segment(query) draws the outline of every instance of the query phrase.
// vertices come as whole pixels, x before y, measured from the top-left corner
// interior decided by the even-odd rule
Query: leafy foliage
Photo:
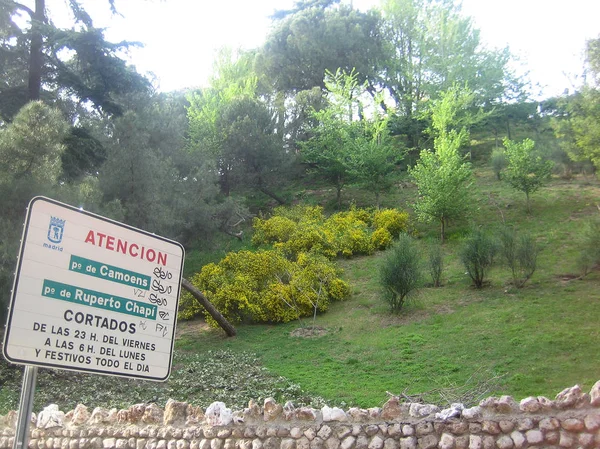
[[[500,234],[500,252],[505,262],[511,271],[513,279],[513,285],[518,288],[522,288],[527,281],[531,278],[535,271],[537,266],[537,262],[538,248],[534,238],[528,234],[519,235],[512,229],[505,227]]]
[[[514,188],[525,193],[527,201],[527,209],[530,213],[530,205],[529,200],[530,194],[534,193],[541,188],[550,177],[552,172],[553,162],[543,160],[541,156],[535,154],[534,151],[535,142],[530,139],[525,139],[520,143],[515,142],[505,137],[503,142],[507,161],[507,166],[504,171],[504,179]]]
[[[324,257],[313,254],[299,254],[296,262],[290,261],[278,250],[263,250],[258,252],[244,251],[230,253],[217,264],[211,263],[204,266],[200,272],[191,278],[191,282],[205,294],[210,302],[230,321],[236,323],[243,322],[266,323],[286,322],[327,310],[330,301],[347,299],[350,291],[347,284],[338,277],[339,273],[336,267]],[[189,318],[201,311],[187,294],[183,296],[182,308],[180,314],[181,318]],[[206,314],[207,321],[215,325],[210,315]]]
[[[506,155],[504,151],[499,149],[495,149],[492,153],[490,157],[490,164],[498,180],[500,180],[502,176],[501,175],[502,171],[506,168],[507,162]]]
[[[59,110],[50,107],[39,101],[29,103],[19,111],[13,122],[6,127],[0,134],[0,165],[4,175],[13,178],[32,177],[37,180],[56,181],[62,172],[61,161],[61,156],[64,151],[62,141],[68,131],[68,125]]]
[[[449,221],[464,217],[470,206],[472,175],[470,166],[459,153],[459,148],[469,139],[465,126],[459,131],[450,127],[456,125],[457,113],[471,102],[471,93],[455,86],[443,94],[440,100],[434,103],[432,110],[432,132],[437,135],[434,142],[435,152],[428,150],[422,150],[417,164],[408,171],[417,184],[418,198],[415,204],[415,210],[418,218],[425,222],[436,221],[441,224],[441,242],[445,240],[445,230]]]
[[[444,262],[442,248],[440,244],[436,243],[429,244],[428,261],[428,265],[429,271],[432,281],[433,287],[440,287],[441,285],[444,266]]]
[[[419,249],[411,237],[403,233],[396,243],[389,251],[380,268],[380,282],[385,292],[384,298],[389,305],[392,312],[398,313],[403,307],[409,295],[415,291],[421,281],[422,276],[420,254]]]
[[[578,267],[582,276],[585,276],[591,272],[600,262],[600,220],[596,217],[587,220],[580,230],[578,238],[579,253],[577,261]]]
[[[321,407],[326,403],[322,398],[308,394],[299,385],[268,371],[257,356],[248,352],[234,352],[230,350],[218,349],[191,353],[178,350],[174,351],[173,369],[168,381],[161,383],[124,379],[115,382],[114,377],[46,369],[40,369],[37,378],[34,410],[39,410],[51,403],[58,404],[63,411],[73,410],[80,403],[90,407],[127,408],[134,404],[155,402],[162,408],[170,398],[205,408],[215,401],[223,401],[231,408],[242,409],[247,406],[249,401],[273,397],[279,402],[292,401],[298,405]],[[3,358],[0,362],[0,380],[3,386],[0,396],[0,413],[17,410],[22,377],[22,369],[6,362]]]
[[[483,287],[486,276],[489,270],[492,266],[494,262],[494,258],[498,249],[496,241],[490,235],[479,229],[473,231],[471,235],[465,240],[461,251],[460,258],[469,276],[472,280],[475,287],[479,289]]]

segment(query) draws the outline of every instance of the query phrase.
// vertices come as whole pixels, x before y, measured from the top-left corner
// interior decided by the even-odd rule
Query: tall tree
[[[596,169],[600,168],[600,37],[587,42],[586,53],[587,57],[586,82],[579,91],[572,95],[559,99],[559,109],[564,113],[555,118],[554,124],[555,132],[565,150],[573,161],[590,161]]]
[[[35,0],[32,8],[12,0],[2,0],[0,8],[1,19],[5,33],[0,38],[0,47],[11,63],[13,69],[0,63],[0,69],[9,76],[7,84],[0,83],[0,118],[9,121],[16,111],[28,101],[59,97],[58,91],[90,104],[109,114],[120,114],[123,110],[114,96],[133,91],[146,91],[150,88],[149,82],[118,57],[118,52],[132,44],[125,42],[114,44],[105,41],[102,30],[94,28],[91,18],[76,0],[70,0],[69,5],[78,26],[70,30],[61,30],[52,25],[45,0]],[[19,27],[13,17],[22,13],[28,20],[24,27]],[[15,66],[21,73],[15,74]]]
[[[352,147],[354,140],[360,136],[361,131],[359,122],[355,120],[362,109],[359,98],[366,88],[359,83],[355,72],[347,73],[339,68],[335,73],[327,72],[325,82],[328,92],[328,106],[318,111],[314,110],[311,117],[318,123],[311,131],[311,137],[306,141],[301,143],[301,153],[303,161],[315,172],[321,177],[334,184],[336,188],[336,200],[338,209],[341,208],[341,193],[346,184],[353,179],[352,166]]]
[[[436,151],[422,150],[417,164],[408,171],[415,181],[418,191],[418,198],[415,204],[415,210],[419,219],[426,222],[435,221],[439,222],[441,242],[445,241],[446,229],[449,221],[463,218],[470,207],[472,176],[470,165],[464,159],[459,150],[470,139],[465,127],[457,129],[457,116],[460,110],[467,108],[472,101],[473,93],[455,86],[442,94],[441,98],[435,101],[432,106],[432,127],[431,132],[435,134],[434,147]]]
[[[507,161],[507,166],[503,172],[503,178],[514,188],[526,194],[526,200],[527,212],[531,213],[530,200],[530,195],[538,190],[545,184],[550,177],[553,165],[552,161],[545,160],[538,154],[534,150],[535,142],[529,138],[525,139],[520,143],[505,138],[503,142]]]
[[[198,90],[189,96],[190,106],[188,110],[189,124],[189,150],[200,159],[213,162],[217,170],[222,191],[227,197],[234,189],[247,188],[258,190],[279,202],[285,201],[271,189],[277,177],[282,179],[281,172],[291,155],[283,152],[283,143],[278,135],[275,115],[258,93],[258,79],[253,70],[252,60],[243,54],[237,58],[229,52],[223,52],[215,67],[215,74],[211,79],[210,87]]]
[[[297,2],[294,9],[280,15],[260,54],[259,65],[273,83],[276,90],[288,93],[311,89],[316,86],[325,88],[324,77],[326,71],[335,72],[339,67],[349,73],[354,68],[358,73],[358,80],[361,84],[367,79],[372,78],[384,61],[383,54],[384,44],[381,33],[380,22],[380,14],[375,10],[362,12],[345,5],[334,5],[339,2],[325,1]]]
[[[397,113],[403,119],[397,122],[397,131],[407,135],[409,147],[420,148],[424,142],[421,132],[425,128],[419,125],[421,113],[427,110],[427,101],[439,98],[440,93],[452,87],[454,83],[466,84],[473,93],[474,106],[490,106],[496,103],[503,97],[508,83],[513,81],[505,68],[510,56],[508,50],[491,51],[481,48],[478,30],[474,29],[470,18],[462,16],[460,9],[453,0],[385,0],[382,8],[389,59],[379,74],[378,84],[386,90],[390,98],[394,100]]]

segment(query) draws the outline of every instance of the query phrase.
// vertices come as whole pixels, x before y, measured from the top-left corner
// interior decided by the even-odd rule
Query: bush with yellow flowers
[[[409,216],[407,212],[404,212],[397,209],[382,209],[375,212],[373,218],[373,226],[375,230],[381,229],[385,229],[390,233],[392,237],[397,238],[402,233],[408,233],[409,227]]]
[[[270,244],[284,252],[288,257],[295,259],[299,253],[306,252],[321,254],[330,259],[340,256],[349,257],[359,254],[370,254],[375,250],[389,247],[393,239],[403,232],[407,232],[409,224],[408,213],[393,209],[385,209],[377,211],[352,207],[347,211],[334,214],[326,219],[320,206],[296,206],[291,208],[282,207],[275,209],[273,217],[267,219],[255,218],[253,223],[254,227],[253,243],[257,245]]]
[[[280,250],[261,250],[256,252],[244,251],[230,253],[217,264],[212,263],[204,266],[201,271],[189,280],[206,295],[207,299],[231,322],[271,323],[285,322],[326,311],[331,301],[346,299],[349,295],[349,287],[339,276],[339,272],[334,264],[321,255],[300,253],[295,262],[289,260]],[[214,321],[194,300],[187,292],[182,295],[179,317],[185,319],[204,311],[208,324],[217,325]]]

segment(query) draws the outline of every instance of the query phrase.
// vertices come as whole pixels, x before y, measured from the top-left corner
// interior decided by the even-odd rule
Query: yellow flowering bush
[[[375,212],[373,219],[373,226],[375,230],[380,229],[387,229],[390,234],[396,239],[401,233],[407,233],[409,228],[409,216],[407,212],[404,212],[397,209],[382,209]]]
[[[287,322],[305,316],[312,316],[315,312],[325,312],[331,300],[342,300],[348,297],[350,292],[347,284],[339,278],[339,272],[334,264],[321,255],[301,253],[296,262],[291,261],[279,250],[262,250],[257,252],[243,251],[230,253],[217,264],[212,263],[203,267],[201,271],[189,280],[204,293],[209,301],[232,323],[246,322],[259,323]],[[185,319],[197,314],[201,311],[187,292],[182,295],[182,300],[179,317]],[[212,325],[217,325],[210,316],[205,313],[207,321]]]
[[[309,252],[321,254],[330,259],[340,256],[349,257],[359,254],[371,254],[375,249],[386,249],[399,234],[408,230],[408,213],[393,209],[385,209],[378,211],[367,209],[360,209],[353,206],[347,211],[334,214],[326,219],[320,206],[296,206],[291,208],[280,207],[275,209],[273,217],[266,219],[255,218],[254,223],[254,235],[252,240],[254,244],[272,244],[276,248],[281,250],[289,257],[293,259],[303,252]]]
[[[389,231],[385,228],[379,228],[374,231],[371,236],[371,243],[373,247],[377,249],[382,250],[386,249],[392,244],[393,238]]]

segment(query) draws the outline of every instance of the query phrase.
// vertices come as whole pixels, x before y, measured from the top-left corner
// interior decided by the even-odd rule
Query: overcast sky
[[[106,27],[106,37],[111,41],[130,40],[144,42],[145,48],[131,51],[131,62],[142,72],[151,72],[156,75],[159,88],[164,91],[204,85],[211,72],[215,51],[222,46],[253,48],[261,44],[269,30],[269,16],[276,9],[285,9],[293,4],[293,0],[115,0],[122,17],[111,16],[105,0],[83,0],[97,26]],[[508,45],[512,52],[520,58],[520,71],[529,71],[531,82],[540,84],[543,90],[542,97],[561,94],[566,88],[571,89],[582,69],[585,40],[600,36],[600,0],[463,0],[463,12],[473,17],[476,27],[481,30],[482,41],[491,48],[500,48]],[[378,0],[353,0],[354,6],[364,8],[378,4]],[[66,0],[49,0],[50,11],[65,7]]]

